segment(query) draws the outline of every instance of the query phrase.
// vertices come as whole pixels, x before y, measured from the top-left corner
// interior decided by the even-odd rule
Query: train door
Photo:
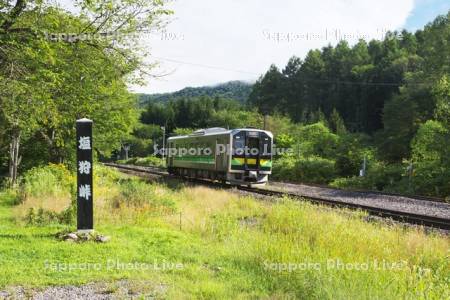
[[[259,170],[260,160],[260,132],[248,131],[246,135],[246,148],[245,159],[246,169],[249,170]]]
[[[214,151],[215,161],[215,171],[220,171],[222,162],[222,158],[218,152],[219,142],[220,141],[216,138],[215,142],[215,146],[213,150]]]
[[[173,166],[173,156],[171,154],[171,150],[174,146],[174,143],[173,142],[169,142],[168,145],[167,150],[165,149],[163,150],[168,152],[166,152],[167,156],[166,156],[167,158],[167,166]]]
[[[241,131],[233,135],[232,139],[231,168],[233,170],[245,170],[245,153],[246,135],[245,131]]]
[[[217,137],[215,141],[215,145],[214,154],[216,159],[215,163],[216,163],[215,169],[219,172],[226,172],[226,171],[228,167],[227,153],[226,149],[222,149],[226,146],[227,142],[224,137]]]

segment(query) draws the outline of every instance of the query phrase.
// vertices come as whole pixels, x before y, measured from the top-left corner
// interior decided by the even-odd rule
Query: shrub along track
[[[236,187],[239,190],[254,194],[275,197],[279,197],[288,196],[292,198],[301,198],[313,203],[338,207],[356,209],[360,209],[366,211],[371,215],[395,220],[400,222],[426,226],[450,231],[450,204],[432,200],[422,197],[409,197],[393,194],[385,194],[377,192],[357,191],[350,191],[318,186],[314,186],[298,184],[278,183],[271,184],[266,187],[257,187],[233,186],[222,183],[190,178],[182,178],[191,182],[205,184],[223,188],[232,188]],[[105,163],[105,166],[114,167],[122,171],[127,171],[139,176],[152,177],[175,177],[170,175],[163,169],[152,167],[145,167],[129,165],[122,165],[110,163]]]

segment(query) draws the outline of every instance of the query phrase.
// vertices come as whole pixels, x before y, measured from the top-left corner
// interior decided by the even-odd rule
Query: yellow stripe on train
[[[272,167],[272,160],[268,159],[260,159],[260,166],[265,167]],[[234,165],[241,164],[241,165],[245,164],[245,158],[233,158],[233,163]],[[254,158],[247,158],[247,164],[252,165],[256,165],[256,161],[258,161]]]

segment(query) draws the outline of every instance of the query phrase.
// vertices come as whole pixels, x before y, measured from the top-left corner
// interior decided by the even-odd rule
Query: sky
[[[446,14],[450,9],[450,0],[416,0],[414,3],[414,8],[407,19],[405,23],[404,28],[413,31],[420,29],[429,22],[435,19],[437,15]]]
[[[400,29],[416,30],[421,28],[440,14],[446,13],[450,8],[450,0],[317,0],[313,1],[299,0],[285,0],[281,1],[265,0],[171,0],[169,6],[174,12],[169,24],[164,31],[142,37],[141,43],[149,52],[148,63],[159,63],[153,71],[155,75],[167,74],[159,78],[149,78],[145,86],[130,86],[133,92],[156,93],[176,91],[188,86],[199,86],[212,85],[233,80],[254,81],[273,64],[282,69],[293,55],[303,58],[310,49],[320,48],[329,44],[335,45],[339,40],[346,39],[351,45],[360,38],[369,39],[382,39],[386,31]]]

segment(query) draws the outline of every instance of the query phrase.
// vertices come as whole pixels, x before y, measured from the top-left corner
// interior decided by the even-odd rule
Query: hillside
[[[155,101],[162,102],[169,101],[170,99],[186,97],[186,98],[203,96],[216,97],[226,98],[230,99],[234,99],[242,103],[247,101],[249,95],[251,91],[253,84],[245,82],[239,81],[232,81],[212,86],[194,87],[187,87],[181,90],[171,93],[149,94],[139,94],[139,102],[141,106],[143,106],[150,101]]]

